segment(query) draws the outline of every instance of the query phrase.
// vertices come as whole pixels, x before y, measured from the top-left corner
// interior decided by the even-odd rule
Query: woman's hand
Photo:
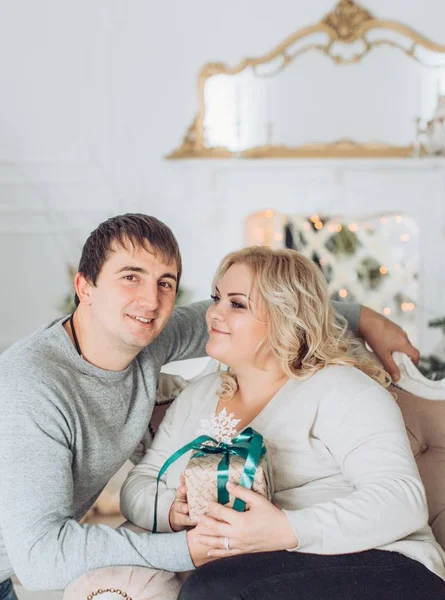
[[[246,502],[249,509],[242,513],[217,503],[210,503],[206,515],[202,516],[196,529],[194,538],[195,542],[208,547],[208,557],[219,558],[246,553],[281,550],[296,548],[299,542],[285,513],[259,494],[240,486],[228,483],[227,488],[232,495]]]
[[[194,527],[189,516],[189,509],[187,501],[186,489],[184,476],[181,474],[180,485],[176,491],[175,499],[170,508],[169,515],[169,523],[173,531],[177,532]]]
[[[411,343],[407,335],[403,329],[382,315],[367,307],[362,306],[359,321],[359,333],[381,361],[383,366],[395,382],[400,378],[400,372],[392,357],[392,353],[396,351],[404,353],[410,357],[414,364],[418,364],[420,356],[419,352]]]

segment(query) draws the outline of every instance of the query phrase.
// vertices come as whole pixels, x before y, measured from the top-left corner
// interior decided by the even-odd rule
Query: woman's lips
[[[218,334],[229,335],[231,335],[227,332],[221,331],[214,328],[211,328],[210,331],[210,333]]]

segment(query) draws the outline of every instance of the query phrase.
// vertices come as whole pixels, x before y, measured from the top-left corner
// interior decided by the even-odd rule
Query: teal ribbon
[[[201,435],[175,452],[162,466],[157,477],[157,485],[154,506],[153,533],[157,532],[157,515],[159,487],[160,481],[163,475],[172,464],[190,450],[196,450],[192,458],[213,454],[222,454],[217,471],[218,503],[223,504],[229,503],[229,493],[226,487],[229,477],[230,455],[239,456],[245,460],[243,472],[239,484],[247,489],[251,489],[256,471],[262,457],[266,455],[266,448],[263,443],[263,436],[250,427],[231,440],[230,444],[220,442],[209,436]],[[246,503],[237,497],[232,508],[242,513],[245,509]],[[207,445],[211,442],[216,445]]]

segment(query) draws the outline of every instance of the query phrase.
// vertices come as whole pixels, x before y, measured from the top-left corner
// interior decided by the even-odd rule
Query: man
[[[86,571],[110,565],[136,565],[175,571],[190,570],[200,557],[190,556],[185,533],[163,534],[136,533],[126,529],[116,530],[100,525],[80,525],[78,521],[92,505],[110,478],[131,455],[146,432],[154,405],[157,379],[162,365],[175,360],[203,356],[207,334],[204,317],[208,302],[202,302],[173,311],[181,273],[181,258],[176,240],[169,228],[153,217],[129,214],[112,218],[100,225],[89,237],[83,249],[75,284],[77,309],[70,318],[62,318],[14,345],[0,357],[0,596],[0,600],[14,600],[10,577],[15,572],[26,588],[34,589],[62,588]],[[400,328],[368,309],[352,305],[336,305],[348,319],[350,328],[359,330],[388,367],[393,368],[390,351],[405,351],[416,361],[417,353]]]

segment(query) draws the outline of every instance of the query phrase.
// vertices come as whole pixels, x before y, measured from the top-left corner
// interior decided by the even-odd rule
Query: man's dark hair
[[[101,269],[111,253],[113,244],[117,244],[125,248],[129,243],[136,247],[143,247],[160,256],[165,263],[175,262],[177,266],[177,291],[182,271],[182,263],[178,243],[170,228],[154,217],[143,214],[129,214],[113,217],[102,223],[90,234],[83,247],[78,270],[91,283],[95,286]],[[79,305],[79,299],[76,293],[75,298],[75,306]]]

